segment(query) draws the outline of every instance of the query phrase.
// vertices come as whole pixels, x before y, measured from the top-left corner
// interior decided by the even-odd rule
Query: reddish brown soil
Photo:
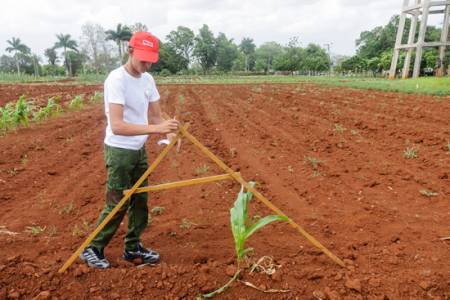
[[[179,85],[161,86],[162,102],[167,112],[191,123],[190,132],[248,180],[257,180],[260,191],[346,263],[347,268],[341,268],[315,248],[287,224],[279,223],[268,225],[249,239],[249,246],[254,248],[251,261],[268,254],[281,266],[274,275],[244,273],[243,279],[261,288],[288,289],[289,293],[264,294],[237,281],[219,299],[450,299],[450,243],[439,239],[450,235],[450,155],[446,147],[450,138],[450,98],[420,96],[299,84],[295,85]],[[229,210],[240,187],[229,181],[190,187],[150,194],[150,206],[164,206],[165,210],[160,216],[152,216],[152,224],[143,236],[144,244],[162,252],[162,263],[154,267],[138,268],[120,259],[126,225],[122,227],[105,253],[114,266],[108,270],[90,270],[78,260],[63,276],[56,272],[79,246],[93,226],[103,203],[105,172],[102,157],[102,144],[105,124],[102,105],[98,104],[0,137],[0,146],[3,150],[0,159],[0,224],[18,235],[0,234],[0,298],[30,299],[40,294],[40,298],[67,299],[193,299],[198,294],[215,289],[228,280],[226,272],[234,262],[234,246],[229,226]],[[178,180],[223,173],[185,140],[180,153],[171,153],[150,178],[152,183]],[[2,98],[15,98],[26,91],[35,97],[56,93],[75,94],[92,92],[96,87],[51,87],[44,85],[20,85],[21,91],[2,86]],[[271,213],[256,200],[251,203],[251,213],[262,216]],[[153,136],[148,143],[149,158],[154,159],[161,150]],[[418,147],[418,159],[405,159],[403,153],[407,147]],[[43,233],[33,235],[26,230],[29,225],[46,227]],[[321,162],[315,169],[304,157],[318,158]],[[436,197],[424,197],[420,192],[423,188],[437,193]],[[205,174],[199,174],[203,164],[210,167]]]

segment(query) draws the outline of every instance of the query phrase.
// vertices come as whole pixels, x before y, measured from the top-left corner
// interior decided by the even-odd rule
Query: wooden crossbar
[[[188,186],[206,183],[222,180],[233,179],[233,177],[229,174],[225,174],[221,175],[217,175],[206,177],[192,179],[174,182],[167,183],[139,188],[134,193],[142,193],[152,191],[157,191],[175,188]],[[126,190],[122,193],[126,194],[130,190]],[[237,175],[240,175],[240,172],[236,172]]]

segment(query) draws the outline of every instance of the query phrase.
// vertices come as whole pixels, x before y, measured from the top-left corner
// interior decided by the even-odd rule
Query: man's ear
[[[131,47],[128,47],[128,53],[130,56],[133,52],[135,50]]]

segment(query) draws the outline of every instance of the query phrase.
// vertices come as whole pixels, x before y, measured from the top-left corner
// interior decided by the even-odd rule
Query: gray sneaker
[[[92,246],[87,246],[82,252],[79,257],[88,264],[88,266],[92,268],[105,269],[110,267],[110,263],[108,261],[104,256],[103,251],[100,251],[96,248]]]
[[[155,251],[150,249],[146,249],[141,243],[137,243],[137,248],[133,251],[125,250],[123,254],[123,258],[128,261],[132,261],[136,259],[141,259],[142,263],[147,263],[154,264],[159,262],[160,261],[160,257],[159,253]]]

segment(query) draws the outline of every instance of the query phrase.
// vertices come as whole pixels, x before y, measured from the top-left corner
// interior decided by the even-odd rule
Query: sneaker
[[[144,263],[149,263],[151,264],[158,263],[160,259],[160,256],[158,252],[148,249],[144,248],[144,246],[140,243],[139,242],[137,248],[135,251],[131,251],[125,250],[123,256],[124,259],[128,261],[132,261],[135,259],[140,258],[143,264]]]
[[[88,264],[88,266],[92,268],[105,269],[110,267],[110,265],[106,258],[104,256],[103,251],[100,251],[96,248],[92,246],[87,246],[82,252],[79,257]]]

